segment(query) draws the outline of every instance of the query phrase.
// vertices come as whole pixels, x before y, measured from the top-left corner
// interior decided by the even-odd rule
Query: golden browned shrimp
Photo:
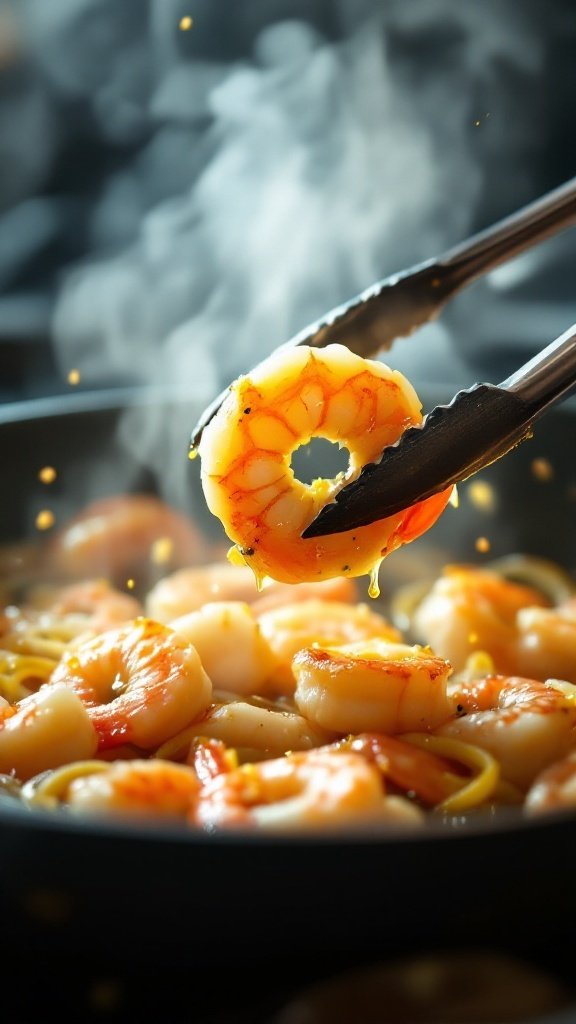
[[[148,592],[145,605],[146,614],[155,620],[168,623],[178,617],[200,609],[208,602],[221,601],[243,601],[253,606],[256,614],[286,603],[316,597],[323,600],[354,602],[358,596],[356,584],[352,579],[338,578],[316,582],[291,585],[271,581],[261,593],[257,587],[253,572],[246,566],[236,566],[226,562],[216,562],[201,566],[183,568],[160,579]]]
[[[0,772],[8,774],[14,772],[22,782],[42,771],[92,756],[96,751],[98,743],[97,734],[84,705],[78,696],[64,685],[44,684],[39,690],[12,706],[0,700]]]
[[[413,624],[415,634],[421,642],[430,644],[438,655],[449,660],[456,671],[464,670],[469,655],[478,650],[487,652],[492,658],[498,672],[511,675],[520,671],[518,660],[518,633],[517,618],[522,609],[546,605],[547,601],[539,591],[526,585],[513,582],[490,570],[463,565],[451,565],[446,568],[416,609]]]
[[[457,680],[451,689],[451,698],[457,702],[458,716],[436,729],[438,735],[459,739],[488,751],[500,762],[503,778],[525,790],[540,772],[576,747],[576,686],[556,680],[540,681],[524,678],[491,675],[477,681]]]
[[[395,442],[407,427],[422,422],[421,405],[415,392],[403,375],[377,361],[365,360],[340,345],[328,345],[324,350],[301,346],[273,354],[248,376],[238,378],[216,416],[205,429],[199,447],[202,464],[201,477],[207,504],[236,546],[237,557],[252,568],[258,580],[270,578],[289,583],[371,574],[375,591],[377,569],[385,555],[419,536],[435,522],[449,499],[452,488],[387,519],[342,534],[303,540],[302,531],[345,484],[357,477],[364,464],[378,459],[385,445]],[[289,462],[295,450],[319,435],[350,450],[349,470],[332,480],[318,479],[307,485],[296,479]]]
[[[125,585],[128,578],[146,582],[181,566],[201,560],[205,546],[198,530],[188,518],[156,496],[147,494],[115,495],[95,500],[87,505],[54,534],[47,546],[46,555],[48,563],[56,574],[77,579],[106,576],[119,586]]]
[[[103,632],[141,615],[143,611],[140,601],[130,594],[116,589],[104,577],[79,581],[54,589],[41,588],[33,593],[32,602],[39,610],[50,616],[52,621],[58,618],[74,618],[78,631]]]
[[[144,750],[151,750],[184,728],[207,709],[211,699],[211,683],[194,648],[168,627],[145,618],[138,619],[84,642],[65,655],[52,674],[51,682],[65,684],[79,695],[98,734],[100,750],[128,743]]]
[[[525,798],[524,809],[528,815],[537,815],[576,807],[576,750],[571,754],[548,767],[535,778]]]
[[[190,813],[200,789],[200,781],[192,768],[162,760],[147,760],[138,759],[130,761],[115,761],[103,771],[78,775],[70,780],[63,798],[72,810],[84,814],[126,815],[157,819],[186,819]]]
[[[294,701],[304,716],[321,727],[342,733],[379,732],[389,734],[433,729],[449,718],[455,705],[447,697],[447,682],[452,669],[449,663],[433,654],[430,649],[373,638],[345,645],[305,648],[297,653],[292,663],[297,682]]]
[[[372,822],[398,821],[412,824],[420,820],[420,812],[404,799],[385,795],[383,783],[378,771],[359,754],[320,749],[253,764],[243,765],[235,771],[220,775],[205,784],[201,790],[192,817],[193,822],[209,830],[221,827],[254,827],[264,830],[282,831],[362,825]]]
[[[284,605],[261,614],[258,620],[261,631],[275,656],[277,663],[273,672],[269,671],[268,677],[270,685],[278,692],[293,694],[296,682],[291,662],[298,651],[307,647],[323,647],[368,640],[375,637],[396,642],[401,642],[401,635],[383,616],[373,611],[364,603],[353,605],[339,602],[312,599]]]

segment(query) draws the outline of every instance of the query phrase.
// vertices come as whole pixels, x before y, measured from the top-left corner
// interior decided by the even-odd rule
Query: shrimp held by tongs
[[[446,489],[499,458],[530,434],[531,423],[576,384],[576,325],[500,385],[480,384],[458,394],[450,405],[437,407],[417,426],[404,432],[399,441],[386,447],[380,458],[369,463],[354,481],[341,489],[334,500],[324,506],[302,534],[306,538],[341,532],[376,522]],[[382,280],[296,335],[278,351],[302,345],[320,349],[336,341],[363,357],[389,350],[396,338],[411,334],[422,325],[436,318],[450,299],[473,281],[534,245],[576,223],[576,178],[440,256]],[[228,388],[204,411],[192,433],[191,448],[196,449],[205,428],[228,395]]]

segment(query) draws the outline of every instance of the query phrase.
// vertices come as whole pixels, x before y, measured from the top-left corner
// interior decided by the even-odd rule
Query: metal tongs
[[[408,429],[396,443],[385,448],[379,461],[365,466],[356,480],[344,487],[303,532],[305,538],[337,533],[375,522],[465,479],[497,460],[530,435],[533,422],[554,403],[565,397],[576,383],[576,323],[498,386],[483,382],[458,393],[449,404],[437,406],[426,416],[421,426]],[[375,356],[390,349],[396,338],[412,334],[419,327],[436,318],[454,295],[483,275],[541,241],[576,223],[576,178],[440,256],[382,280],[298,333],[278,350],[302,344],[320,348],[337,341],[363,356]],[[225,399],[228,388],[204,411],[192,433],[191,444],[196,448],[203,430]]]

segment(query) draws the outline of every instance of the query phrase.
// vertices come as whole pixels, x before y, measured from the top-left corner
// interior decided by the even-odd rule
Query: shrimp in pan
[[[188,725],[208,708],[212,694],[212,686],[194,647],[181,638],[169,627],[145,618],[137,619],[79,644],[62,659],[51,676],[51,682],[65,684],[79,695],[98,734],[100,751],[128,743],[144,750],[151,750]]]
[[[421,403],[405,376],[377,361],[365,360],[340,345],[330,345],[321,350],[300,346],[273,354],[250,374],[236,380],[218,413],[205,429],[199,446],[202,483],[207,504],[237,548],[237,557],[251,567],[259,581],[268,578],[289,583],[371,574],[374,581],[380,563],[387,554],[418,537],[435,522],[449,500],[452,487],[387,519],[333,536],[305,539],[300,535],[325,504],[333,500],[339,490],[358,476],[364,464],[377,460],[383,448],[396,441],[407,427],[422,423]],[[332,480],[318,479],[308,485],[296,479],[290,463],[294,451],[317,435],[349,449],[349,468]]]
[[[449,719],[455,707],[447,695],[447,682],[452,670],[450,664],[432,653],[430,649],[373,638],[340,646],[304,648],[295,655],[292,664],[296,679],[295,702],[302,715],[320,727],[342,733],[378,732],[392,734],[433,729]]]
[[[241,766],[234,771],[217,776],[202,787],[192,816],[194,823],[210,830],[220,827],[235,826],[277,831],[299,828],[326,828],[388,820],[410,823],[419,822],[421,815],[417,808],[401,797],[387,796],[379,771],[360,754],[318,749],[289,755],[281,758]]]
[[[576,807],[576,750],[563,759],[554,763],[537,776],[527,794],[524,807],[527,815],[532,816]]]
[[[503,778],[523,789],[527,788],[538,774],[576,748],[576,686],[559,680],[540,681],[519,677],[492,675],[476,681],[461,680],[452,688],[451,698],[457,702],[458,715],[437,729],[437,735],[455,738],[477,746],[489,752],[500,762]]]

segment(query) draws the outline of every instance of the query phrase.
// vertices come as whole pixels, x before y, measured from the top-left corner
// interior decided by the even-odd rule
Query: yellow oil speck
[[[192,461],[197,458],[198,454],[198,449],[195,445],[191,445],[189,449],[188,456],[189,460]]]
[[[534,459],[531,464],[532,473],[535,479],[543,483],[551,481],[554,477],[554,468],[547,458],[540,457]]]
[[[478,634],[474,632],[470,632],[468,636],[468,642],[471,644],[477,643],[479,638],[478,639]]]
[[[485,511],[493,511],[496,506],[496,494],[494,488],[488,482],[481,480],[475,480],[467,486],[467,496],[470,502],[475,508]]]
[[[43,509],[37,514],[35,522],[37,529],[42,530],[46,530],[50,528],[54,525],[55,519],[53,512],[47,509]]]
[[[182,17],[179,23],[179,29],[182,31],[188,31],[192,28],[194,23],[192,17],[188,15]]]
[[[475,546],[476,550],[481,553],[486,553],[490,551],[491,545],[488,537],[481,536],[476,539]]]
[[[73,386],[79,384],[80,380],[80,371],[77,369],[71,369],[67,376],[68,383]]]
[[[158,565],[164,565],[170,562],[173,554],[174,546],[173,540],[169,537],[160,537],[155,540],[152,545],[150,551],[150,559],[153,564]]]
[[[57,476],[57,473],[54,467],[50,466],[46,466],[41,468],[38,474],[38,478],[42,483],[46,484],[50,484],[54,482]]]
[[[476,120],[475,119],[474,124],[475,127],[479,127],[481,123],[480,120]]]
[[[135,588],[135,580],[132,578],[130,578],[126,580],[126,585],[127,589],[132,590]]]

